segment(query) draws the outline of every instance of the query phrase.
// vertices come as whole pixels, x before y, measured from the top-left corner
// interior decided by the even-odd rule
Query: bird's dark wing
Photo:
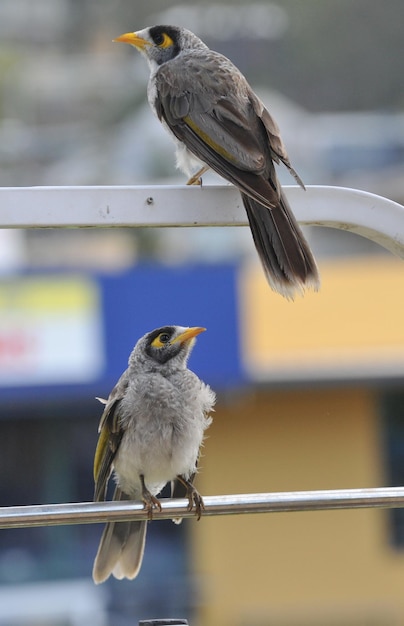
[[[248,217],[255,244],[270,284],[275,290],[289,298],[303,291],[306,286],[319,287],[318,270],[309,246],[288,205],[276,175],[274,163],[283,163],[303,188],[303,183],[291,166],[276,123],[237,68],[223,56],[208,50],[181,53],[174,59],[160,66],[155,75],[154,91],[149,91],[149,98],[154,92],[154,104],[158,116],[189,151],[219,174],[239,188]]]
[[[114,388],[106,401],[100,400],[105,404],[105,408],[101,417],[99,427],[99,435],[94,460],[94,478],[95,484],[94,501],[101,501],[105,499],[106,491],[114,460],[122,438],[123,433],[120,425],[119,414],[119,409],[121,401],[128,384],[128,377],[126,371],[120,379]]]
[[[242,74],[224,57],[216,53],[204,52],[180,57],[180,61],[174,60],[161,66],[156,74],[156,89],[155,108],[160,119],[164,120],[175,136],[195,155],[222,176],[234,184],[247,194],[270,208],[276,206],[279,200],[279,187],[274,169],[273,160],[283,162],[291,169],[277,126],[259,100],[252,91]]]
[[[250,94],[251,102],[256,113],[261,120],[265,128],[267,135],[271,151],[271,155],[276,163],[283,163],[295,179],[299,186],[305,189],[305,186],[302,180],[291,165],[287,152],[281,137],[279,127],[262,102],[255,94]]]

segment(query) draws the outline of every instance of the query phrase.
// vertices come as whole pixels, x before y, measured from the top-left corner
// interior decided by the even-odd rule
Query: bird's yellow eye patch
[[[168,333],[161,333],[152,341],[151,346],[155,348],[160,348],[169,343],[170,339],[170,337]]]
[[[174,45],[172,38],[165,32],[161,34],[161,44],[159,41],[158,46],[161,48],[167,48]]]

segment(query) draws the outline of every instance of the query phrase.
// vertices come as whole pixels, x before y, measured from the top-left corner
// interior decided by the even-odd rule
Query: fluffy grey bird
[[[303,189],[303,183],[291,165],[276,123],[241,73],[227,57],[209,49],[193,32],[174,26],[155,26],[119,36],[115,41],[131,44],[140,51],[147,60],[150,68],[148,99],[152,109],[176,142],[177,166],[190,177],[188,184],[199,182],[201,175],[210,168],[239,188],[247,214],[253,238],[269,284],[274,290],[291,299],[307,287],[319,289],[319,275],[314,257],[290,208],[276,175],[274,163],[283,163]]]
[[[168,482],[185,487],[190,509],[194,508],[199,520],[203,507],[203,499],[192,484],[205,431],[212,421],[209,415],[215,403],[215,393],[187,368],[187,361],[198,334],[206,329],[199,327],[166,326],[149,332],[138,341],[129,358],[129,365],[110,394],[108,400],[101,400],[105,405],[99,427],[99,438],[94,459],[95,501],[105,500],[109,477],[113,471],[116,484],[114,500],[142,500],[151,518],[153,508],[162,509],[157,495]],[[103,582],[112,574],[117,578],[135,578],[140,570],[144,550],[147,521],[108,522],[103,533],[93,567],[93,579],[96,584]]]

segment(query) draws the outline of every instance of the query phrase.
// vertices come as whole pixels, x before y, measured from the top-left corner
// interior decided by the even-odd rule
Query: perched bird
[[[314,257],[290,208],[276,175],[274,163],[283,163],[303,189],[303,183],[291,165],[276,123],[236,66],[226,57],[210,49],[195,35],[184,28],[173,26],[155,26],[122,35],[113,41],[131,44],[141,52],[148,62],[150,69],[148,100],[155,114],[174,138],[176,143],[177,166],[190,177],[188,184],[198,183],[202,174],[210,168],[239,188],[246,211],[253,238],[269,284],[274,290],[291,299],[307,287],[319,289],[319,275]]]
[[[199,520],[203,507],[202,498],[192,483],[205,430],[212,423],[209,414],[214,407],[215,393],[187,368],[187,361],[198,334],[206,329],[199,327],[166,326],[149,332],[138,341],[129,358],[128,367],[106,400],[101,400],[105,406],[99,425],[99,438],[94,459],[95,501],[105,500],[108,481],[112,472],[116,482],[114,500],[142,500],[151,519],[153,508],[162,509],[157,496],[167,483],[172,482],[172,489],[178,484],[185,488],[190,510],[194,507]],[[94,583],[102,583],[112,574],[117,578],[135,578],[140,570],[144,550],[147,521],[108,522],[103,533],[93,567]]]

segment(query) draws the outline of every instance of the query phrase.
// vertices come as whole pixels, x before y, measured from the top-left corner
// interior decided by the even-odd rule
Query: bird
[[[318,268],[311,250],[292,212],[275,171],[275,164],[283,164],[304,190],[304,184],[291,164],[277,124],[238,68],[226,57],[210,48],[192,32],[182,27],[157,25],[118,36],[114,41],[132,45],[146,58],[150,71],[147,93],[152,110],[176,143],[176,166],[189,177],[188,184],[200,183],[202,174],[211,169],[238,188],[246,211],[253,239],[269,285],[276,292],[291,300],[298,294],[302,295],[306,288],[319,289],[320,283]]]
[[[179,493],[179,488],[185,489],[189,510],[194,509],[199,520],[204,507],[203,499],[193,484],[205,431],[212,422],[211,414],[215,403],[215,392],[187,367],[187,361],[198,335],[207,329],[200,327],[188,327],[168,325],[149,332],[139,339],[130,355],[127,368],[120,378],[107,399],[98,398],[104,406],[99,426],[99,436],[94,460],[95,502],[105,500],[110,477],[113,473],[116,484],[113,500],[142,500],[150,520],[154,510],[162,510],[157,496],[167,483],[171,483],[172,492]],[[108,522],[103,532],[93,566],[93,579],[96,584],[104,582],[111,574],[118,579],[134,579],[140,571],[146,539],[147,520],[138,521]]]

